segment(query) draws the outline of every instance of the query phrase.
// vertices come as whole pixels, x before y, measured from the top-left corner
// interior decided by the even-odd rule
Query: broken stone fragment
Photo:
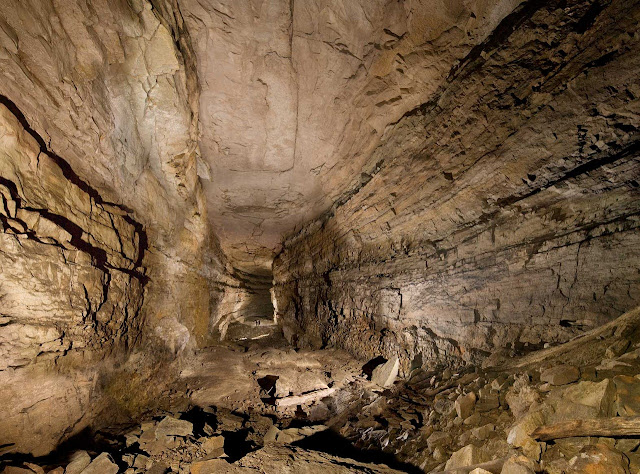
[[[399,358],[395,356],[383,364],[375,368],[372,373],[371,381],[376,384],[383,387],[391,387],[395,381],[399,371]]]
[[[477,439],[481,441],[487,439],[490,435],[495,429],[495,424],[489,423],[479,427],[471,429],[471,435]]]
[[[70,460],[71,462],[66,466],[65,474],[78,474],[82,472],[91,462],[91,458],[87,452],[83,450],[72,453]]]
[[[620,375],[613,378],[616,389],[615,410],[619,416],[635,416],[640,415],[640,378],[636,377]]]
[[[190,421],[182,420],[167,416],[156,425],[155,433],[156,439],[160,440],[166,437],[175,436],[185,437],[193,434],[193,425]]]
[[[483,451],[479,448],[472,444],[470,444],[453,453],[445,465],[445,470],[452,470],[458,468],[480,464],[489,460]]]
[[[224,446],[225,440],[223,436],[212,436],[214,437],[207,438],[200,442],[202,447],[208,455],[217,454],[221,451],[220,455],[222,455]]]
[[[542,410],[529,413],[516,423],[508,432],[507,441],[510,445],[521,448],[526,456],[530,457],[538,461],[542,453],[543,443],[536,442],[530,435],[536,428],[544,424],[545,420]]]
[[[434,450],[438,446],[448,445],[451,441],[451,435],[443,431],[434,431],[427,439],[427,443],[430,450]]]
[[[545,370],[541,374],[539,379],[543,382],[547,382],[555,386],[568,384],[578,380],[580,373],[579,369],[570,365],[561,365]]]
[[[595,445],[590,445],[584,448],[580,454],[569,460],[569,467],[565,474],[582,474],[586,473],[601,474],[625,474],[629,473],[629,461],[621,452],[600,443]]]
[[[476,468],[471,471],[470,470],[470,474],[494,474],[482,468]]]
[[[525,456],[513,456],[506,461],[502,467],[501,474],[535,474],[536,470],[536,466],[535,463]]]
[[[605,352],[605,357],[611,359],[618,357],[626,352],[630,345],[630,341],[625,339],[617,341],[612,344],[608,346]]]
[[[473,411],[474,407],[476,403],[476,397],[475,393],[471,392],[465,395],[461,395],[456,399],[455,404],[455,409],[458,417],[464,420],[470,416]]]
[[[610,379],[606,379],[600,382],[595,382],[583,381],[573,385],[552,390],[548,397],[547,402],[553,407],[554,412],[549,421],[553,422],[557,422],[581,418],[594,418],[600,416],[609,416],[613,415],[614,409],[614,401],[616,394],[615,384]]]
[[[119,469],[109,454],[105,452],[96,457],[81,473],[84,474],[117,474]]]
[[[138,454],[135,458],[135,460],[133,464],[133,467],[139,469],[147,469],[150,459],[149,457],[143,454]]]
[[[492,393],[487,393],[481,396],[479,400],[476,404],[475,409],[479,412],[487,412],[495,409],[499,407],[500,405],[499,397],[497,393],[491,392]]]

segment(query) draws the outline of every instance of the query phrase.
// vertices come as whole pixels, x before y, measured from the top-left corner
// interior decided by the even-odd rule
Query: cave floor
[[[366,378],[362,376],[362,363],[345,352],[336,350],[295,350],[276,338],[276,347],[272,336],[246,341],[242,344],[232,343],[199,351],[185,361],[185,367],[181,371],[172,393],[189,395],[181,401],[200,407],[215,406],[244,413],[248,411],[270,414],[279,417],[293,416],[300,396],[304,396],[308,402],[313,402],[354,382],[366,384]],[[293,404],[286,404],[289,399]],[[276,406],[275,398],[280,405]]]
[[[258,473],[410,473],[575,474],[587,472],[640,473],[640,308],[569,342],[518,357],[506,352],[488,358],[483,366],[422,366],[385,387],[369,381],[361,362],[344,352],[333,350],[294,350],[275,334],[229,342],[197,352],[185,359],[168,393],[167,407],[119,430],[104,430],[93,435],[101,440],[90,447],[69,446],[54,459],[8,458],[8,473],[151,473],[155,474]],[[621,432],[615,423],[628,423],[632,430]],[[84,466],[80,470],[68,469],[73,462]]]

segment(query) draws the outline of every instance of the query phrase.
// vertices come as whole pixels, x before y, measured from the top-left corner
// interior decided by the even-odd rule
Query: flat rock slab
[[[185,420],[181,420],[167,416],[157,425],[155,432],[157,440],[167,436],[178,436],[185,437],[193,434],[193,424]]]
[[[565,385],[576,381],[580,376],[580,372],[578,368],[570,365],[561,365],[545,370],[541,374],[540,379],[542,382],[546,382],[552,385]]]

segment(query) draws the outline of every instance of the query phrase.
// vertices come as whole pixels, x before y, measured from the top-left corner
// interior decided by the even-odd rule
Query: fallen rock
[[[381,464],[365,463],[345,458],[338,457],[330,454],[291,446],[270,445],[257,451],[252,452],[233,464],[243,469],[236,471],[210,471],[215,473],[240,472],[252,472],[286,474],[351,474],[355,472],[365,472],[371,474],[400,474],[400,472]],[[204,471],[192,471],[192,474],[204,474]]]
[[[616,389],[615,411],[621,416],[633,416],[640,415],[640,380],[637,376],[635,377],[621,375],[613,378]]]
[[[427,439],[427,443],[430,450],[434,450],[436,447],[445,445],[450,443],[452,439],[451,435],[443,431],[434,431]]]
[[[91,462],[91,458],[87,452],[82,450],[83,451],[77,451],[73,453],[70,459],[71,461],[67,466],[65,470],[65,474],[80,474]]]
[[[222,455],[224,451],[223,449],[225,440],[223,436],[215,436],[208,438],[204,439],[201,443],[202,448],[206,451],[208,455],[214,454],[218,455]]]
[[[119,470],[117,465],[113,461],[113,460],[109,454],[105,452],[103,452],[92,461],[82,472],[82,474],[117,474]]]
[[[476,397],[475,393],[471,392],[465,395],[461,395],[456,399],[455,404],[455,409],[458,417],[464,420],[470,416],[473,411],[474,407],[476,403]]]
[[[14,466],[6,466],[2,472],[2,474],[34,474],[32,470]]]
[[[472,444],[470,444],[453,453],[452,455],[446,463],[445,470],[450,470],[483,463],[488,460],[485,454],[479,448]]]
[[[477,439],[481,441],[485,440],[489,437],[491,433],[493,433],[495,429],[495,424],[489,423],[479,427],[471,429],[471,435]]]
[[[395,381],[399,371],[399,359],[396,355],[389,360],[383,364],[375,368],[372,373],[371,381],[376,384],[383,387],[388,387],[392,386]]]
[[[580,373],[579,369],[570,365],[561,365],[545,370],[541,373],[540,380],[543,382],[547,382],[555,386],[568,384],[578,380]]]
[[[193,434],[193,424],[189,421],[177,419],[169,416],[165,416],[156,427],[155,432],[156,439],[161,439],[165,437],[174,436],[186,437]]]
[[[150,458],[147,456],[143,454],[137,454],[135,458],[133,465],[134,468],[143,469],[147,469]]]
[[[629,462],[625,455],[618,451],[603,444],[588,445],[576,456],[569,461],[569,468],[566,474],[582,474],[586,473],[593,474],[629,474]]]
[[[538,410],[529,413],[511,427],[508,433],[507,442],[512,446],[521,448],[526,456],[539,460],[542,453],[543,444],[537,442],[530,436],[536,428],[543,425],[546,420],[542,411]]]
[[[616,390],[615,385],[609,378],[597,383],[595,382],[583,381],[573,385],[552,391],[548,399],[554,401],[554,407],[559,414],[563,409],[562,404],[569,404],[568,411],[568,415],[570,420],[572,410],[575,418],[578,414],[574,405],[577,404],[593,408],[593,416],[610,416],[614,414],[614,401],[616,397]],[[588,413],[584,413],[585,418]]]
[[[501,474],[535,474],[536,465],[529,459],[525,456],[513,456],[506,461],[502,467]]]

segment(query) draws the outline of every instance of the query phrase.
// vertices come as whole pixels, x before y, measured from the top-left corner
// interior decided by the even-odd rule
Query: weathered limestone
[[[524,4],[505,19],[495,34],[449,71],[448,80],[424,102],[385,130],[384,138],[365,167],[359,184],[337,200],[330,212],[289,237],[274,264],[278,313],[288,339],[301,346],[342,347],[363,358],[400,353],[405,371],[419,353],[423,360],[478,360],[499,348],[518,351],[568,339],[584,330],[601,324],[640,304],[639,275],[632,263],[639,260],[639,159],[637,136],[640,102],[635,80],[640,61],[637,31],[640,12],[637,2],[614,1],[593,11],[591,2],[579,0],[560,5],[554,2]]]
[[[132,2],[50,0],[27,2],[9,0],[0,5],[0,218],[1,224],[0,286],[3,302],[0,317],[0,399],[5,413],[0,422],[0,443],[10,450],[45,454],[66,438],[93,424],[98,411],[113,423],[112,405],[126,418],[157,398],[162,382],[146,383],[163,360],[212,340],[210,331],[211,313],[229,286],[237,286],[209,228],[202,191],[198,179],[198,106],[197,79],[186,35],[173,2],[137,0]],[[130,351],[147,347],[127,366]]]

